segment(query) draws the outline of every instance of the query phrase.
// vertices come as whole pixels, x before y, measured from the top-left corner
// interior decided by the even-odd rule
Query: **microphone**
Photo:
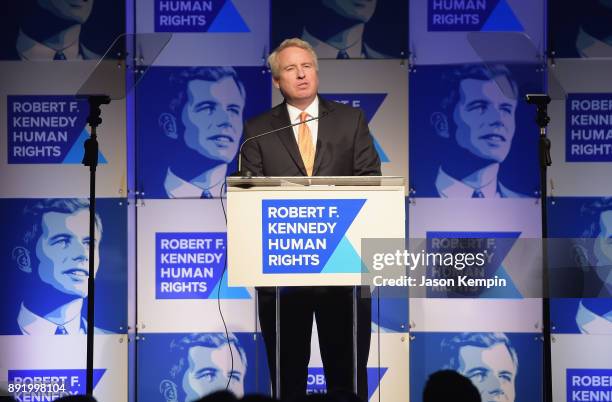
[[[332,111],[325,111],[318,116],[307,119],[302,122],[293,123],[279,128],[264,132],[260,134],[247,138],[241,145],[238,152],[238,170],[236,175],[244,177],[252,177],[252,172],[247,170],[243,175],[242,172],[242,152],[244,145],[251,141],[274,133],[283,130],[302,124],[308,123],[308,122],[321,119],[327,116]]]

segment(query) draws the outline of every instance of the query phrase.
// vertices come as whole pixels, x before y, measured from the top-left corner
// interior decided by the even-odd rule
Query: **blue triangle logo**
[[[352,245],[344,235],[337,247],[320,273],[357,273],[362,272],[361,263],[361,259]]]
[[[219,281],[217,283],[207,298],[212,299],[216,299],[218,296],[222,299],[252,299],[246,288],[242,287],[228,287],[228,280],[227,271],[222,275],[222,279]]]
[[[224,5],[208,30],[208,32],[250,32],[250,30],[237,10],[231,0],[229,0]]]
[[[523,32],[524,28],[516,16],[512,8],[508,5],[507,0],[501,0],[491,14],[482,28],[481,31],[486,31]]]
[[[386,163],[391,162],[389,158],[382,147],[373,135],[372,136],[372,137],[374,144],[376,150],[382,163]]]
[[[367,375],[368,389],[368,400],[372,399],[372,397],[379,386],[382,379],[386,373],[388,369],[387,367],[380,367],[380,378],[379,375],[379,368],[377,367],[372,368],[368,367],[367,369],[368,377]]]
[[[80,135],[66,155],[62,163],[65,164],[81,164],[84,152],[84,143],[90,136],[89,132],[84,128]],[[100,150],[98,156],[98,164],[107,164],[108,162]]]

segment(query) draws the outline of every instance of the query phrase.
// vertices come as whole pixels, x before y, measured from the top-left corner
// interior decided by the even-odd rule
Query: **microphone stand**
[[[540,184],[541,221],[542,229],[542,304],[543,340],[543,366],[542,370],[543,378],[543,402],[552,402],[552,368],[551,345],[550,299],[549,296],[549,276],[547,239],[548,235],[547,218],[547,169],[552,163],[550,153],[551,141],[546,135],[546,128],[551,119],[547,113],[547,106],[551,99],[546,95],[539,95],[526,95],[526,101],[530,104],[536,104],[536,116],[535,120],[540,129],[539,140]]]
[[[82,160],[82,164],[90,167],[89,224],[89,235],[90,239],[89,244],[88,290],[87,303],[87,340],[86,385],[86,394],[93,397],[93,368],[94,346],[94,290],[95,254],[96,196],[95,184],[96,178],[96,170],[98,163],[98,154],[97,127],[102,123],[100,106],[103,104],[109,104],[111,100],[109,96],[103,95],[93,95],[88,97],[89,109],[89,114],[87,121],[91,128],[91,137],[84,142],[84,156]]]

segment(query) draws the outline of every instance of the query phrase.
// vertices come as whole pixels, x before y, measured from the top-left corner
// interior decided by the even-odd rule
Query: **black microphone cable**
[[[219,197],[220,202],[223,213],[226,226],[226,236],[223,268],[219,283],[217,294],[217,304],[219,315],[221,319],[225,333],[226,338],[228,346],[230,353],[230,357],[231,361],[230,370],[225,390],[229,390],[229,388],[234,370],[234,358],[232,349],[232,345],[230,338],[229,331],[222,311],[221,304],[221,299],[220,295],[223,282],[227,269],[227,254],[228,250],[227,243],[227,215],[223,201],[224,190],[227,189],[227,180],[225,179],[221,187]]]

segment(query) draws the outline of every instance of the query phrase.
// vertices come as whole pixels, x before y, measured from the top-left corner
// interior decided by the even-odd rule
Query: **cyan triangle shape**
[[[359,256],[352,245],[344,235],[337,247],[332,254],[324,268],[322,269],[321,273],[358,273],[362,272],[362,267],[361,260]]]
[[[89,132],[84,128],[80,135],[66,155],[62,163],[67,164],[81,164],[84,152],[84,143],[90,136]],[[98,156],[98,164],[104,164],[108,163],[108,162],[100,150]]]
[[[501,279],[505,279],[507,284],[504,288],[497,287],[493,287],[486,289],[481,293],[480,298],[500,298],[519,299],[523,298],[520,292],[516,287],[511,277],[507,273],[502,264],[496,271],[491,277],[492,279],[496,276]]]
[[[524,28],[520,21],[519,21],[511,7],[508,5],[507,0],[501,0],[493,11],[480,31],[486,31],[523,32]]]
[[[250,30],[237,10],[231,0],[228,0],[212,23],[207,32],[250,32]]]
[[[219,295],[219,287],[220,289],[220,299],[250,299],[251,297],[246,288],[242,287],[228,287],[228,279],[227,272],[222,276],[222,280],[218,281],[214,288],[211,292],[208,297],[210,299],[216,299]]]
[[[376,139],[372,136],[375,148],[377,152],[382,163],[386,163],[390,162],[390,160],[385,152],[382,147]]]

